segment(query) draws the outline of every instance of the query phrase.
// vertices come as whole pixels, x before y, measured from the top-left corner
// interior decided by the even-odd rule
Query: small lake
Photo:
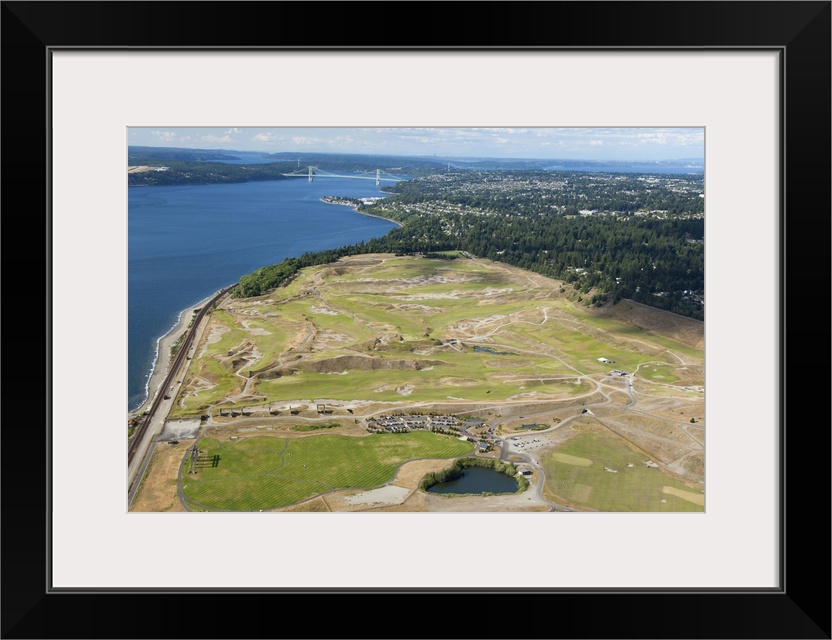
[[[454,480],[435,484],[426,491],[433,493],[448,494],[470,494],[493,493],[497,494],[514,493],[518,490],[517,479],[492,469],[480,467],[467,467],[462,476]]]
[[[475,352],[486,353],[497,355],[512,355],[507,352],[502,352],[491,349],[485,347],[475,346],[474,349]]]

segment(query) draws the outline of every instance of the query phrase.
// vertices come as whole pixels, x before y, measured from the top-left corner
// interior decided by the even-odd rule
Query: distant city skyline
[[[684,159],[704,159],[704,127],[659,128],[543,128],[529,127],[507,128],[461,128],[457,127],[405,128],[372,127],[362,128],[327,127],[306,128],[282,127],[129,127],[128,144],[132,146],[173,147],[278,153],[344,153],[459,158],[491,158],[618,161],[660,161]]]

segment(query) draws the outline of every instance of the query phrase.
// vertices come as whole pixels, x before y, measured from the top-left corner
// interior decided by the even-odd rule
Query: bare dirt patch
[[[409,495],[411,490],[393,485],[386,486],[362,492],[344,498],[347,504],[372,507],[380,506],[397,505],[402,504]]]
[[[549,506],[535,500],[532,488],[520,493],[490,496],[446,496],[421,492],[416,492],[424,497],[424,510],[430,512],[483,513],[488,512],[496,513],[505,512],[546,512],[550,510]]]
[[[704,420],[705,403],[703,397],[655,397],[639,395],[638,409],[658,417],[663,417],[673,420],[688,421],[692,418],[700,425]]]
[[[605,306],[593,311],[596,315],[615,319],[641,328],[699,349],[704,349],[704,322],[680,316],[636,303],[629,300],[621,300],[618,304]]]
[[[613,409],[596,408],[592,410],[596,416],[605,420],[610,420],[629,428],[637,431],[688,446],[693,446],[693,442],[684,430],[684,424],[680,421],[662,420],[644,414],[627,412]]]
[[[626,440],[648,455],[652,459],[658,461],[667,466],[696,450],[693,443],[689,446],[662,438],[649,435],[641,431],[616,424],[606,420],[605,425],[612,431]]]
[[[695,482],[704,482],[704,465],[705,455],[704,451],[694,451],[684,456],[668,465],[668,470],[688,480]]]
[[[184,512],[185,510],[179,501],[177,487],[177,481],[180,464],[188,449],[194,441],[183,441],[175,445],[164,443],[157,444],[142,483],[129,510],[133,512]]]
[[[278,509],[271,511],[280,512],[328,512],[332,511],[327,503],[325,496],[320,496],[301,503],[287,507]]]

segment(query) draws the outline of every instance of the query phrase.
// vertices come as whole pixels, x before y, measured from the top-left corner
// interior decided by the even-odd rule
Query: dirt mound
[[[295,369],[287,365],[285,361],[284,362],[276,363],[273,362],[266,366],[252,371],[252,376],[265,380],[274,379],[282,376],[291,374]],[[286,360],[292,361],[296,361],[303,358],[302,354],[297,354]]]
[[[248,364],[248,358],[244,357],[236,358],[230,362],[230,366],[233,371],[238,371],[243,367]]]

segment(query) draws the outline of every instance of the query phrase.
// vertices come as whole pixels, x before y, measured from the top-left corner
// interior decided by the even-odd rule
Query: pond
[[[497,351],[486,347],[475,346],[474,349],[475,352],[486,353],[497,355],[511,355],[510,353]]]
[[[491,493],[498,494],[515,493],[518,489],[517,479],[508,475],[492,469],[480,467],[467,467],[461,477],[450,481],[438,483],[427,489],[428,492],[446,494],[474,494]]]

